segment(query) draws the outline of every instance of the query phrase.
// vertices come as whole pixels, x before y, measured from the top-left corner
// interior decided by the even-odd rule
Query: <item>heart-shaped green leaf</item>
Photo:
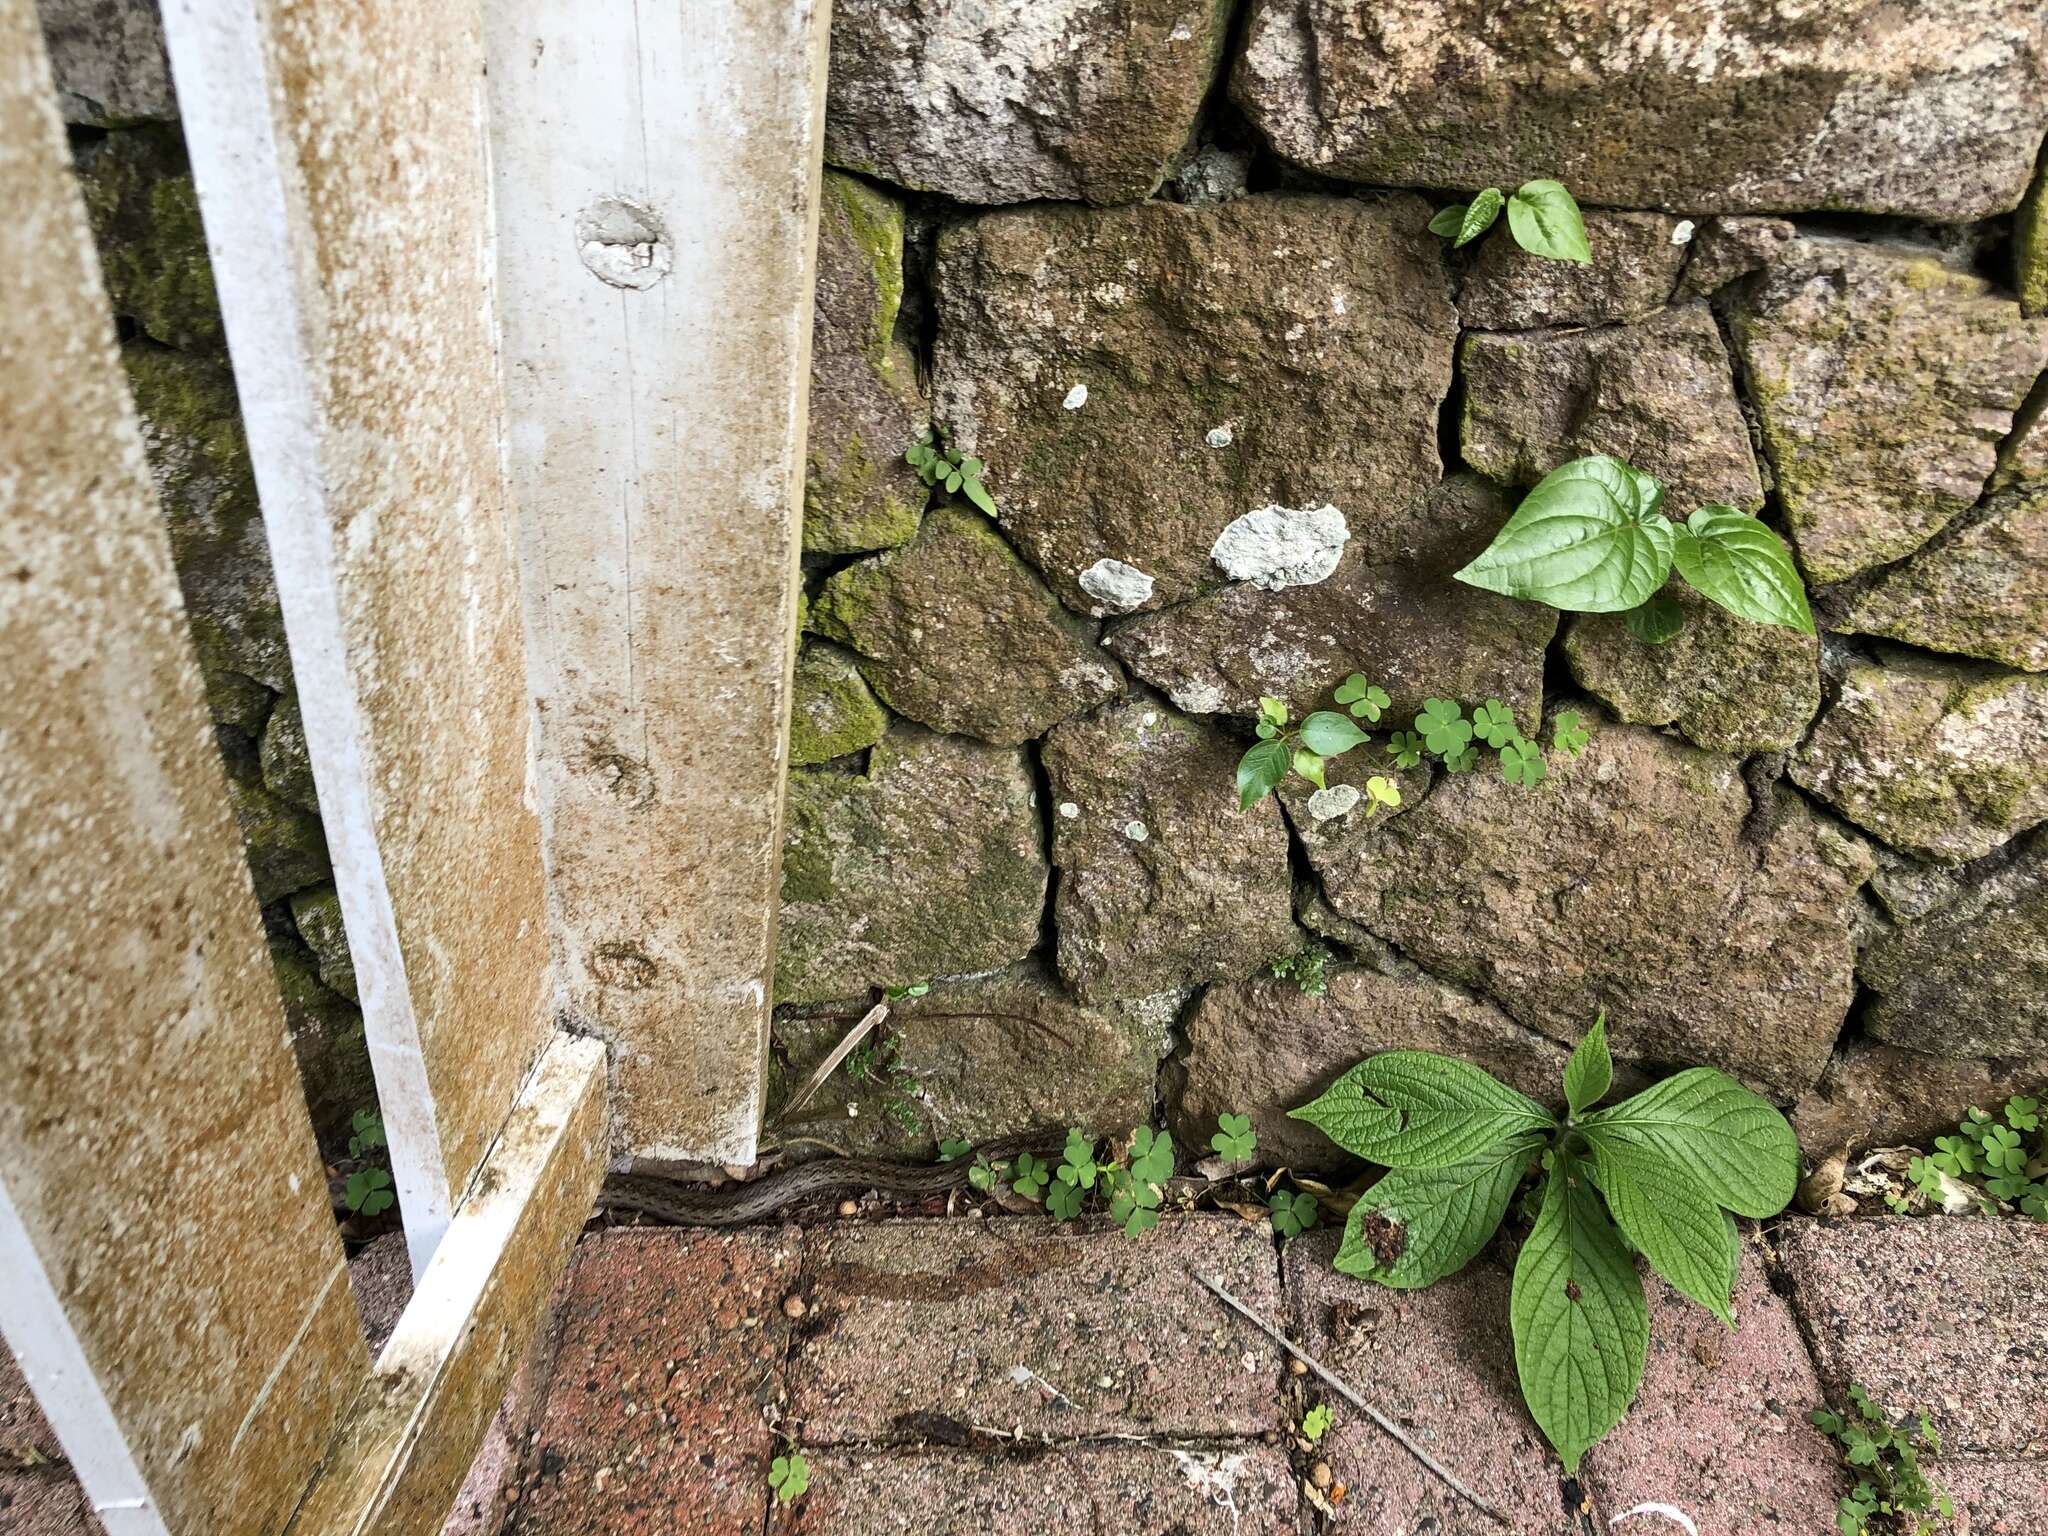
[[[1596,612],[1627,611],[1647,601],[1663,584],[1672,564],[1673,528],[1653,506],[1659,498],[1655,480],[1608,456],[1594,456],[1573,461],[1551,472],[1531,490],[1486,550],[1454,575],[1466,584],[1571,611]]]
[[[1681,576],[1701,594],[1739,616],[1757,623],[1782,625],[1811,635],[1816,631],[1804,587],[1790,553],[1778,536],[1755,518],[1726,505],[1712,504],[1696,509],[1683,528],[1675,530],[1674,562]]]
[[[1463,247],[1484,234],[1498,218],[1505,201],[1499,188],[1487,187],[1475,197],[1461,220],[1453,244],[1453,248]]]
[[[1668,590],[1661,590],[1645,602],[1625,613],[1623,621],[1628,633],[1640,642],[1649,645],[1664,644],[1682,631],[1684,620],[1682,607]]]
[[[1456,204],[1440,210],[1433,216],[1428,225],[1429,231],[1445,238],[1455,237],[1460,231],[1468,210],[1468,204]]]
[[[1540,256],[1586,264],[1592,259],[1580,209],[1569,190],[1555,180],[1536,180],[1524,184],[1508,202],[1507,211],[1512,235],[1525,250]]]

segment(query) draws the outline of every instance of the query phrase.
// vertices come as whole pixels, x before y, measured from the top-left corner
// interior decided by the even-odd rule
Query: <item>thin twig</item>
[[[1223,1302],[1247,1319],[1320,1377],[1354,1407],[1364,1413],[1461,1497],[1488,1516],[1504,1525],[1510,1524],[1508,1518],[1459,1481],[1452,1473],[1385,1416],[1369,1404],[1341,1378],[1286,1338],[1280,1331],[1236,1298],[1216,1280],[1191,1269],[1190,1273]]]
[[[778,1125],[788,1121],[793,1114],[802,1107],[847,1056],[867,1035],[889,1015],[887,1003],[878,1003],[866,1013],[816,1069],[800,1091],[784,1107],[775,1120]]]

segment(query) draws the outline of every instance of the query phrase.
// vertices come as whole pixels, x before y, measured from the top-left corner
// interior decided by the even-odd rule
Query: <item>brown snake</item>
[[[874,1189],[893,1195],[925,1196],[944,1193],[966,1184],[969,1169],[979,1157],[998,1162],[1025,1151],[1042,1152],[1060,1146],[1064,1132],[1043,1131],[985,1141],[972,1153],[941,1164],[905,1164],[870,1158],[832,1157],[804,1163],[764,1178],[709,1188],[646,1175],[613,1175],[603,1184],[597,1203],[601,1209],[639,1214],[670,1224],[700,1226],[740,1225],[768,1219],[781,1209],[826,1193],[853,1188]]]

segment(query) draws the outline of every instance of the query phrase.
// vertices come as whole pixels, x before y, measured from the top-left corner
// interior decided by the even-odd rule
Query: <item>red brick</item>
[[[1830,1223],[1787,1220],[1779,1247],[1826,1386],[1838,1398],[1855,1381],[1895,1415],[1927,1408],[1950,1451],[2002,1456],[2048,1453],[2048,1226],[2028,1219],[1942,1218],[1855,1219]]]
[[[990,1221],[901,1221],[822,1230],[806,1241],[805,1291],[812,1310],[790,1369],[794,1411],[809,1444],[892,1443],[921,1437],[919,1417],[1069,1438],[1114,1433],[1230,1437],[1277,1426],[1279,1351],[1268,1340],[1221,1307],[1189,1274],[1190,1265],[1215,1273],[1251,1305],[1273,1315],[1279,1304],[1277,1265],[1267,1233],[1232,1216],[1176,1219],[1135,1240],[1106,1225],[1083,1228],[1025,1217]],[[1066,1395],[1057,1402],[1011,1378],[1021,1364]]]
[[[620,1230],[586,1239],[575,1258],[560,1319],[560,1341],[532,1468],[510,1528],[520,1536],[677,1536],[681,1533],[759,1533],[767,1496],[766,1473],[775,1445],[790,1328],[781,1307],[798,1278],[797,1233],[784,1229],[727,1234],[665,1230]]]
[[[1734,1300],[1738,1332],[1732,1333],[1709,1313],[1645,1272],[1651,1319],[1647,1369],[1630,1414],[1583,1460],[1582,1477],[1603,1522],[1643,1503],[1669,1504],[1691,1517],[1702,1533],[1741,1532],[1745,1536],[1808,1536],[1832,1529],[1837,1501],[1849,1488],[1832,1443],[1809,1423],[1807,1414],[1823,1405],[1821,1388],[1788,1305],[1771,1291],[1758,1250],[1747,1246]],[[1644,1522],[1644,1536],[1659,1530],[1655,1522]]]
[[[1508,1311],[1509,1275],[1484,1256],[1462,1272],[1423,1290],[1394,1290],[1331,1269],[1339,1234],[1320,1231],[1288,1245],[1285,1257],[1289,1317],[1298,1342],[1508,1518],[1511,1530],[1531,1536],[1576,1536],[1581,1527],[1566,1513],[1562,1467],[1548,1449],[1523,1405],[1515,1373]],[[1351,1529],[1405,1533],[1425,1529],[1443,1536],[1499,1536],[1501,1528],[1464,1501],[1363,1415],[1311,1378],[1303,1379],[1306,1403],[1327,1402],[1335,1419],[1319,1450],[1347,1491],[1345,1503]]]
[[[1174,1533],[1179,1536],[1290,1536],[1299,1529],[1295,1485],[1285,1454],[1255,1441],[1192,1450],[1191,1455],[1242,1459],[1231,1472],[1234,1513],[1196,1485],[1170,1450],[1148,1445],[1071,1448],[1041,1454],[827,1450],[810,1453],[810,1493],[769,1521],[770,1536],[875,1536],[1067,1536],[1071,1533]]]

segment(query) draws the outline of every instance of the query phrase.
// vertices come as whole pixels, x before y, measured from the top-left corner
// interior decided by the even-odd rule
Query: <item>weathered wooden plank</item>
[[[543,1315],[603,1177],[607,1151],[605,1050],[597,1041],[560,1035],[549,1045],[377,1362],[375,1375],[290,1530],[292,1536],[426,1536],[439,1532],[490,1420]]]
[[[304,718],[416,1270],[423,1265],[508,1109],[547,1029],[545,912],[538,828],[528,784],[529,715],[513,533],[503,498],[480,20],[476,0],[337,5],[313,0],[168,0],[166,29],[274,561]]]
[[[252,1536],[281,1529],[369,1366],[185,624],[165,533],[147,471],[31,0],[0,0],[0,546],[0,640],[9,673],[0,700],[0,1258],[0,1323],[111,1536]]]
[[[823,0],[701,0],[676,8],[606,0],[486,0],[511,493],[519,509],[557,975],[572,1016],[613,1042],[619,1151],[648,1157],[752,1160],[768,1021],[795,612],[828,4]]]

